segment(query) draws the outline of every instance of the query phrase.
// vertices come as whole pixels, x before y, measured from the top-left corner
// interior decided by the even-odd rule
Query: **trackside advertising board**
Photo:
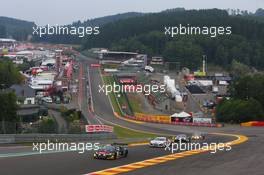
[[[106,132],[113,132],[113,128],[112,126],[104,125],[87,125],[86,124],[85,129],[87,133],[91,133]]]

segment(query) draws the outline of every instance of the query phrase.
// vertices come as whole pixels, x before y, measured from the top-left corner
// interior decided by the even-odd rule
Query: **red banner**
[[[98,64],[91,64],[91,67],[100,67],[102,65]]]
[[[85,128],[87,133],[91,133],[102,132],[113,132],[113,128],[112,126],[104,125],[86,125]]]

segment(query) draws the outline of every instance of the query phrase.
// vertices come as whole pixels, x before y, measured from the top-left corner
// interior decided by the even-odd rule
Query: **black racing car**
[[[95,152],[93,157],[96,159],[114,159],[112,160],[117,159],[123,157],[127,157],[128,153],[128,149],[124,146],[113,144],[111,145],[105,145],[101,147]]]
[[[186,135],[184,134],[180,134],[178,135],[171,140],[174,142],[189,142],[192,140]]]

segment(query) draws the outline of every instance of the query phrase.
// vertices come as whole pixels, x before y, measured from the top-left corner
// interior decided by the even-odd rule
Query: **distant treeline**
[[[32,34],[32,28],[35,24],[32,22],[11,18],[5,17],[1,17],[0,15],[0,38],[12,38],[20,41],[24,41],[28,39],[28,36]]]
[[[165,61],[180,61],[182,66],[187,66],[191,68],[197,68],[197,66],[201,61],[203,54],[207,55],[208,61],[210,63],[217,64],[223,66],[229,66],[234,59],[240,62],[260,69],[264,68],[264,23],[241,16],[230,16],[226,11],[222,10],[213,9],[211,10],[200,10],[178,11],[167,11],[159,13],[147,14],[143,16],[131,18],[107,24],[101,28],[101,34],[97,36],[92,36],[86,39],[86,41],[83,45],[85,49],[95,47],[106,47],[121,51],[135,51],[145,53],[149,55],[163,55],[167,60]],[[232,26],[232,35],[226,36],[219,36],[215,38],[212,38],[208,36],[195,35],[187,36],[179,36],[172,38],[164,35],[164,26],[178,26],[178,24],[203,27],[204,26],[217,26]]]
[[[61,35],[53,35],[41,37],[33,37],[33,41],[40,42],[62,43],[75,44],[82,44],[82,49],[87,49],[97,47],[104,47],[120,51],[133,51],[145,53],[150,56],[157,55],[164,56],[167,61],[180,61],[182,66],[186,66],[192,68],[197,68],[201,61],[202,55],[206,55],[209,63],[220,65],[225,67],[229,66],[232,60],[236,60],[247,65],[260,69],[264,69],[264,22],[263,18],[264,10],[260,9],[253,14],[244,12],[243,13],[230,14],[225,10],[212,9],[206,10],[187,10],[180,8],[176,8],[157,13],[149,13],[145,14],[139,13],[131,13],[121,14],[88,20],[83,22],[78,21],[69,26],[100,26],[100,35],[92,35],[82,38],[77,36]],[[179,26],[179,24],[200,27],[225,27],[229,26],[232,27],[232,35],[224,36],[223,35],[213,38],[208,36],[200,35],[177,36],[172,38],[164,34],[164,28],[168,26]],[[32,27],[35,23],[26,23],[20,24],[21,21],[16,24],[17,28],[12,27],[15,22],[11,18],[0,18],[0,36],[13,34],[15,39],[25,39],[28,33],[32,34]],[[6,20],[2,23],[1,20]]]
[[[232,83],[230,92],[232,98],[228,100],[226,99],[221,102],[216,108],[217,120],[221,122],[234,123],[238,123],[252,121],[264,121],[264,74],[254,74],[252,75],[244,75],[237,79]]]

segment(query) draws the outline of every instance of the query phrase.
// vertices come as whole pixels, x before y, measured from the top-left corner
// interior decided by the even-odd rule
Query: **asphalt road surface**
[[[27,155],[11,157],[6,156],[5,158],[0,158],[1,174],[22,174],[33,175],[37,174],[41,175],[52,174],[63,174],[67,175],[80,174],[85,174],[104,169],[110,168],[144,160],[161,156],[171,154],[171,152],[162,148],[150,148],[147,144],[142,146],[134,146],[128,148],[129,153],[127,158],[123,158],[116,160],[99,160],[93,159],[93,151],[87,151],[83,153],[73,152],[66,152],[54,153],[44,154],[46,153],[31,155],[29,154]],[[19,148],[11,147],[4,147],[0,149],[0,155],[9,152],[10,155],[20,149],[21,152],[27,152],[31,151],[32,147],[17,147]],[[212,136],[207,136],[205,142],[210,143],[214,143],[220,141],[225,142],[233,139],[220,137],[219,138]]]

